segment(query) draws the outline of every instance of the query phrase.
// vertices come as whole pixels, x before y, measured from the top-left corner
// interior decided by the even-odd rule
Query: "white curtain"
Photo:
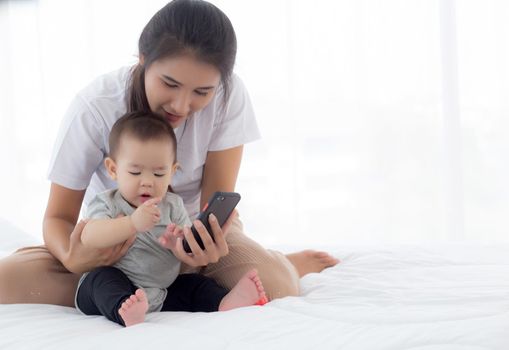
[[[264,140],[246,146],[237,190],[244,196],[239,209],[249,235],[265,245],[303,245],[320,247],[350,242],[375,243],[450,240],[509,241],[509,28],[509,3],[505,1],[444,0],[252,1],[223,0],[213,2],[229,16],[236,30],[239,44],[236,72],[242,77],[251,95]],[[49,185],[46,179],[46,169],[59,121],[74,94],[96,76],[135,61],[137,39],[145,23],[166,1],[77,0],[3,1],[0,5],[0,151],[3,199],[0,203],[1,216],[39,238]]]

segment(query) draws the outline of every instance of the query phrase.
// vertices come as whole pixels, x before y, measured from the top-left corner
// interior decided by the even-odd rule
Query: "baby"
[[[97,248],[115,246],[136,234],[136,239],[124,257],[112,266],[100,267],[83,275],[78,286],[75,299],[76,308],[88,315],[102,315],[123,326],[130,326],[144,321],[147,312],[166,311],[187,311],[200,312],[223,311],[250,305],[263,305],[267,299],[256,269],[249,270],[229,292],[212,279],[199,274],[179,274],[180,262],[173,253],[182,247],[182,226],[190,226],[191,222],[180,197],[168,191],[173,176],[178,167],[176,159],[176,139],[172,128],[165,119],[151,112],[133,112],[122,117],[114,124],[109,137],[109,154],[104,163],[110,177],[117,182],[118,188],[98,194],[87,208],[88,221],[81,235],[82,244]]]

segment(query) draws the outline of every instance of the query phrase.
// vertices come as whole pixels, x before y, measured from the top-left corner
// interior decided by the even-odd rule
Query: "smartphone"
[[[211,236],[214,241],[214,238],[212,230],[208,220],[210,214],[214,214],[218,221],[220,227],[223,226],[237,205],[241,198],[240,194],[233,192],[215,192],[198,216],[197,219],[201,221]],[[205,249],[203,242],[193,224],[191,228],[193,235],[201,249]],[[189,244],[184,237],[183,244],[184,250],[188,253],[192,253]]]

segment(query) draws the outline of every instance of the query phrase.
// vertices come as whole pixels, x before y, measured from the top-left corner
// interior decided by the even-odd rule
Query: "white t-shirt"
[[[99,77],[77,94],[66,113],[60,127],[49,166],[48,177],[50,181],[70,189],[79,190],[87,189],[84,201],[85,206],[98,194],[108,189],[115,188],[116,184],[108,175],[103,162],[109,151],[108,139],[110,131],[115,121],[125,114],[127,109],[126,98],[127,86],[131,67],[125,67]],[[208,151],[217,151],[232,148],[258,139],[260,135],[249,96],[240,78],[234,74],[232,78],[230,99],[222,110],[223,92],[220,87],[210,103],[202,110],[189,117],[186,124],[175,129],[177,140],[177,159],[181,167],[174,176],[171,184],[174,191],[182,197],[189,215],[193,218],[199,213],[200,187],[204,165]]]

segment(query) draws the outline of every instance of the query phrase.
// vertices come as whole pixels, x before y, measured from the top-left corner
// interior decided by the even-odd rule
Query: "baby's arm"
[[[126,240],[137,233],[150,230],[160,219],[160,211],[157,205],[161,199],[159,198],[154,198],[147,201],[138,207],[132,215],[118,218],[94,219],[89,220],[84,229],[81,238],[83,244],[98,248],[104,248],[116,245]]]

